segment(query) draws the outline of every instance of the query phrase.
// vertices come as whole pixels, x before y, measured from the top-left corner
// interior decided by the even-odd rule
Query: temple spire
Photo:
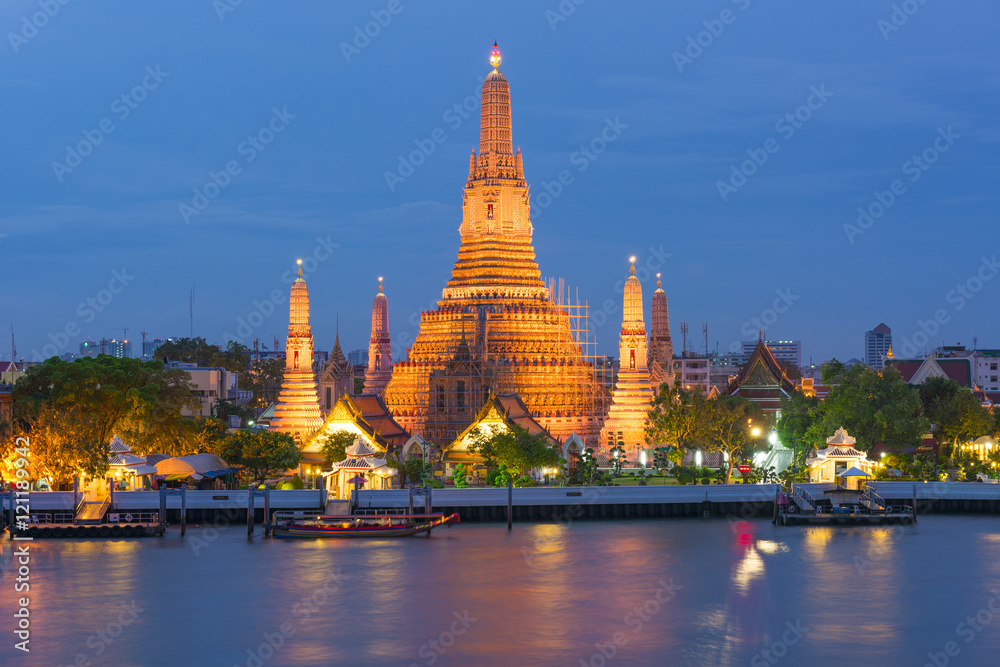
[[[501,62],[501,55],[496,40],[493,46],[493,50],[491,51],[490,62],[494,70],[497,70]]]
[[[302,268],[302,260],[298,258],[297,262],[298,268],[298,276],[300,279],[303,275]]]
[[[511,101],[508,81],[498,69],[501,60],[498,48],[494,46],[490,61],[494,68],[487,76],[483,84],[481,102],[481,128],[480,157],[489,162],[490,153],[494,153],[494,160],[499,156],[512,156]]]

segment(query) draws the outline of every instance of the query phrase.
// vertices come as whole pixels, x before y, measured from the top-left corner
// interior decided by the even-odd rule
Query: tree
[[[219,454],[229,464],[242,465],[250,471],[255,481],[267,479],[271,474],[295,468],[303,459],[291,435],[273,431],[251,430],[239,430],[226,438]]]
[[[281,359],[270,358],[256,360],[250,364],[248,371],[240,374],[238,381],[240,388],[253,392],[252,405],[259,408],[264,408],[276,402],[283,379],[285,362]]]
[[[780,442],[796,451],[804,446],[814,444],[807,441],[806,435],[816,420],[816,416],[821,401],[815,397],[808,397],[800,392],[794,392],[788,397],[782,398],[780,411],[781,416],[776,425],[776,431]]]
[[[224,351],[216,345],[209,345],[203,337],[194,338],[181,338],[175,341],[165,343],[156,349],[156,356],[161,360],[165,358],[170,360],[196,364],[203,367],[222,367],[233,372],[245,372],[250,365],[250,349],[235,341],[230,341]]]
[[[49,464],[38,463],[38,471],[47,466],[49,478],[56,482],[66,482],[78,471],[102,476],[107,468],[108,443],[115,433],[125,434],[139,453],[146,451],[147,444],[165,439],[183,430],[185,420],[180,413],[183,408],[197,409],[200,405],[186,371],[165,368],[161,362],[100,355],[96,358],[82,358],[70,363],[55,357],[30,368],[14,387],[14,421],[11,433],[32,437],[32,450],[48,452]]]
[[[609,485],[611,479],[609,475],[599,470],[593,448],[587,448],[583,453],[576,453],[577,461],[573,467],[569,479],[569,483],[574,485],[604,486]]]
[[[621,475],[621,471],[623,466],[627,465],[628,462],[625,456],[625,450],[621,445],[617,445],[610,450],[613,476],[617,476]]]
[[[455,466],[451,479],[455,488],[467,488],[467,471],[464,463],[460,463]]]
[[[683,457],[684,450],[696,445],[710,402],[703,392],[686,390],[678,382],[672,388],[665,383],[661,385],[659,393],[654,399],[648,415],[647,435],[649,442],[661,445],[674,445],[676,449],[676,461]]]
[[[480,428],[474,434],[468,448],[472,452],[479,454],[483,459],[488,469],[497,469],[502,464],[514,477],[519,477],[536,468],[555,466],[560,458],[560,452],[549,444],[549,440],[542,434],[533,435],[526,430],[516,425],[511,425],[509,429],[492,430]]]
[[[993,418],[982,404],[969,390],[950,378],[942,377],[933,377],[924,382],[918,389],[924,415],[931,424],[930,430],[940,444],[949,443],[955,452],[960,442],[974,439],[992,432],[995,423]]]
[[[748,458],[752,450],[762,444],[764,438],[752,435],[752,428],[756,427],[762,432],[769,428],[768,417],[758,404],[738,396],[723,396],[707,403],[709,412],[704,420],[700,420],[703,425],[701,432],[704,438],[704,443],[707,448],[721,451],[727,454],[724,484],[731,483],[733,470],[737,458]]]
[[[816,419],[804,436],[810,443],[821,444],[842,425],[857,441],[860,450],[868,450],[876,444],[883,443],[891,450],[898,451],[907,446],[916,445],[928,428],[928,422],[923,416],[918,392],[906,383],[895,368],[885,368],[880,373],[863,364],[840,370],[830,377],[837,382],[823,403],[814,410]],[[828,378],[828,370],[824,367],[824,384]]]
[[[347,430],[338,430],[319,438],[318,443],[320,453],[324,454],[326,466],[327,465],[345,460],[347,456],[346,449],[355,443],[358,437],[355,433]]]

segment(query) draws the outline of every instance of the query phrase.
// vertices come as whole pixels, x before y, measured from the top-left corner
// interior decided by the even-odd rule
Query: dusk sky
[[[5,44],[0,59],[4,114],[0,255],[5,277],[0,306],[15,331],[19,358],[75,352],[84,338],[121,337],[189,336],[189,293],[195,285],[194,334],[222,344],[226,335],[285,339],[290,277],[296,258],[331,257],[306,263],[316,347],[332,348],[338,312],[344,351],[367,346],[378,276],[384,276],[396,359],[413,340],[418,314],[439,299],[458,252],[462,191],[479,137],[479,87],[496,39],[512,94],[514,144],[521,147],[532,195],[535,248],[543,276],[559,276],[590,303],[602,354],[616,354],[622,286],[631,253],[640,268],[661,266],[677,353],[683,321],[690,324],[689,348],[704,350],[701,323],[707,323],[712,350],[755,336],[762,317],[770,339],[802,339],[804,362],[863,356],[863,333],[884,321],[892,328],[896,347],[945,343],[1000,347],[998,193],[1000,4],[986,0],[938,1],[845,0],[840,2],[571,2],[241,2],[235,0],[110,3],[9,0],[0,9]],[[642,269],[647,324],[655,278]],[[41,4],[55,14],[31,24]],[[874,214],[859,223],[859,206]]]

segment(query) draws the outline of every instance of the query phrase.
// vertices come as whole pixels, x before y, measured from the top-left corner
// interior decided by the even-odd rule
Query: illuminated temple
[[[499,71],[500,55],[495,44],[490,60],[493,67],[482,87],[480,151],[472,151],[464,193],[460,248],[455,266],[435,310],[422,313],[419,332],[405,360],[395,363],[384,399],[397,421],[407,430],[444,446],[473,421],[480,407],[493,395],[517,393],[534,418],[555,437],[564,440],[575,432],[589,444],[596,445],[607,404],[607,392],[596,382],[592,366],[586,363],[573,336],[568,307],[555,303],[541,277],[533,247],[528,186],[524,178],[521,151],[513,151],[510,94],[507,78]]]
[[[284,375],[273,417],[269,425],[270,430],[287,433],[293,436],[298,443],[302,443],[322,425],[322,418],[317,390],[317,383],[313,369],[313,342],[310,325],[309,298],[306,282],[302,276],[301,260],[299,260],[298,276],[291,286],[288,335],[286,346]]]
[[[642,287],[635,273],[635,257],[631,257],[631,275],[625,282],[623,304],[623,318],[619,344],[620,364],[612,403],[601,433],[600,442],[611,446],[621,445],[630,459],[638,454],[638,449],[645,446],[647,417],[653,397],[650,371],[647,365],[647,342],[643,312]]]

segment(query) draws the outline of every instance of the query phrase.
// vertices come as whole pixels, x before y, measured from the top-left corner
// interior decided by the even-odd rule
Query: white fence
[[[219,491],[207,490],[186,490],[186,509],[204,509],[247,508],[248,490]],[[270,505],[272,510],[281,509],[325,509],[327,491],[323,490],[270,490]],[[158,511],[160,496],[158,491],[124,491],[115,493],[111,512],[117,509]],[[29,496],[29,507],[32,512],[62,510],[74,512],[73,492],[31,492]],[[179,495],[171,494],[166,497],[166,505],[168,509],[181,509],[181,499]],[[258,496],[255,500],[255,508],[264,508],[264,499]],[[9,507],[8,494],[2,494],[4,508]]]
[[[762,485],[682,485],[634,487],[533,487],[513,489],[512,504],[516,506],[548,506],[698,503],[706,500],[719,503],[730,502],[766,502],[774,500],[777,484]],[[445,488],[432,490],[432,505],[436,507],[494,507],[507,505],[508,492],[507,488],[471,488],[463,489]],[[399,509],[408,507],[408,490],[360,490],[358,501],[358,509]],[[414,508],[424,507],[424,496],[414,493]]]

